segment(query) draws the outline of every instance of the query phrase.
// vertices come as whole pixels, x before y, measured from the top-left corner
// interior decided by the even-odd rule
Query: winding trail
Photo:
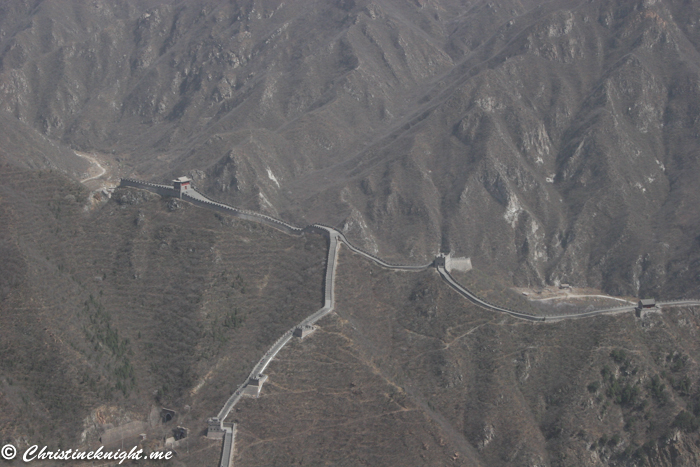
[[[100,178],[107,173],[107,169],[101,165],[97,159],[84,153],[80,153],[76,151],[73,151],[77,156],[87,160],[91,163],[97,166],[101,171],[98,175],[90,177],[80,180],[81,183],[83,183]]]
[[[422,271],[434,266],[445,282],[458,293],[476,305],[488,310],[507,314],[515,318],[535,322],[551,322],[627,312],[636,310],[636,305],[624,305],[617,307],[603,308],[585,312],[553,316],[539,316],[493,304],[481,298],[457,282],[445,267],[444,256],[438,256],[433,262],[423,265],[400,265],[387,262],[351,244],[342,232],[330,226],[319,224],[313,224],[302,229],[270,216],[250,211],[238,209],[213,200],[192,188],[185,193],[181,193],[172,187],[123,178],[120,183],[120,188],[129,186],[148,190],[166,196],[179,197],[195,205],[226,212],[240,218],[265,224],[291,235],[302,235],[307,232],[322,233],[329,241],[329,245],[324,282],[324,306],[284,333],[267,351],[252,370],[247,379],[230,397],[216,416],[209,419],[209,430],[223,435],[223,445],[220,467],[229,467],[233,465],[233,452],[236,426],[223,423],[233,408],[243,396],[257,396],[266,377],[263,373],[269,364],[300,328],[313,327],[315,323],[334,310],[334,285],[339,246],[342,242],[353,252],[362,256],[387,269],[409,271]],[[682,300],[656,302],[657,307],[692,306],[700,306],[700,299],[680,299]]]
[[[590,298],[588,297],[608,299],[619,301],[631,304],[635,303],[621,298],[603,295],[597,294],[567,294],[565,295],[556,296],[544,298],[529,298],[530,301],[543,301],[564,300],[574,298]]]

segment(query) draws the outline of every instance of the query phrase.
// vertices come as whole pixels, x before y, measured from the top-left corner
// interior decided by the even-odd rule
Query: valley
[[[700,4],[683,0],[285,0],[5,0],[0,5],[0,432],[4,446],[93,449],[137,445],[148,451],[174,449],[175,459],[139,465],[216,466],[222,459],[222,440],[207,438],[210,427],[223,427],[234,465],[422,465],[562,467],[677,467],[700,464],[700,361],[698,300],[700,296],[700,156]],[[174,193],[172,180],[191,181],[189,194]]]

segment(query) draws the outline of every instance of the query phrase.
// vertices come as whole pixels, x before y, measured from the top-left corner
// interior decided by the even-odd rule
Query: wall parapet
[[[179,195],[177,191],[172,187],[166,185],[162,185],[139,181],[140,180],[126,179],[122,178],[120,181],[119,187],[130,187],[142,189],[153,192],[162,196],[173,197],[178,197]]]
[[[303,229],[297,227],[272,217],[232,207],[225,204],[213,201],[202,195],[203,200],[197,198],[188,193],[183,193],[183,199],[185,199],[193,204],[205,207],[217,209],[228,213],[245,220],[262,223],[292,235],[302,235]],[[201,195],[198,191],[197,195]]]

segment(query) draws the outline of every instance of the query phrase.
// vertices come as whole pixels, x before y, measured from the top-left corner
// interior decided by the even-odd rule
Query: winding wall
[[[330,239],[329,256],[329,264],[333,267],[327,267],[325,282],[325,306],[305,320],[301,324],[312,324],[332,310],[333,296],[333,273],[335,269],[335,259],[337,255],[333,255],[332,264],[330,251],[337,247],[340,242],[344,243],[350,250],[368,259],[385,268],[396,270],[417,271],[424,270],[434,265],[434,262],[423,265],[403,265],[390,263],[352,244],[343,233],[330,226],[319,223],[300,228],[283,221],[267,215],[232,207],[213,200],[193,189],[190,193],[184,193],[183,198],[193,204],[227,213],[246,220],[262,223],[292,235],[301,235],[306,232],[320,233]],[[629,305],[593,310],[587,312],[546,317],[533,315],[528,313],[493,304],[479,297],[457,282],[443,266],[435,264],[437,270],[441,277],[457,292],[475,304],[492,311],[502,312],[519,319],[534,321],[547,322],[588,317],[604,314],[611,314],[634,310],[635,306]],[[168,186],[155,184],[132,179],[121,179],[121,186],[128,186],[145,189],[166,196],[178,196],[179,192]],[[657,302],[657,306],[700,306],[700,299],[682,299],[678,300]]]
[[[345,244],[350,250],[388,269],[411,271],[421,271],[435,265],[437,271],[450,287],[473,303],[488,310],[504,313],[519,319],[542,322],[548,322],[589,317],[599,315],[633,311],[635,306],[625,305],[618,307],[600,309],[587,312],[555,316],[538,316],[493,304],[479,297],[457,282],[445,268],[443,264],[436,262],[423,265],[401,265],[389,263],[351,244],[343,233],[330,226],[319,224],[313,224],[302,229],[270,216],[250,211],[235,208],[213,200],[193,189],[188,193],[183,193],[181,198],[195,205],[223,212],[245,220],[262,223],[291,235],[301,235],[306,232],[312,232],[324,235],[329,241],[329,245],[324,282],[324,306],[284,333],[265,353],[251,372],[248,378],[228,399],[214,420],[218,422],[225,433],[220,467],[232,466],[233,459],[235,425],[228,428],[223,423],[236,403],[246,394],[246,389],[253,379],[259,378],[278,353],[291,339],[296,327],[313,324],[334,310],[334,283],[338,251],[341,242]],[[145,189],[161,195],[179,197],[180,193],[172,187],[123,178],[119,186]],[[657,302],[657,306],[700,306],[700,299],[682,299],[670,301]]]

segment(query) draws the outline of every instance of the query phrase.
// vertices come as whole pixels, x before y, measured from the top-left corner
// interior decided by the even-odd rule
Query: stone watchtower
[[[260,374],[256,377],[251,377],[243,390],[243,395],[258,398],[263,385],[266,381],[268,379],[268,375]]]
[[[225,434],[225,429],[224,431],[222,420],[215,417],[207,419],[208,430],[207,428],[207,438],[214,439],[223,439]]]
[[[637,307],[635,310],[637,317],[643,317],[647,312],[657,310],[657,307],[655,299],[640,299]]]
[[[182,198],[183,193],[186,193],[192,189],[191,184],[191,179],[187,177],[180,177],[177,179],[173,180],[173,186],[176,192],[178,193],[180,198]]]
[[[303,339],[313,332],[317,329],[316,326],[306,324],[306,325],[299,326],[295,328],[293,332],[293,336],[298,338]]]

